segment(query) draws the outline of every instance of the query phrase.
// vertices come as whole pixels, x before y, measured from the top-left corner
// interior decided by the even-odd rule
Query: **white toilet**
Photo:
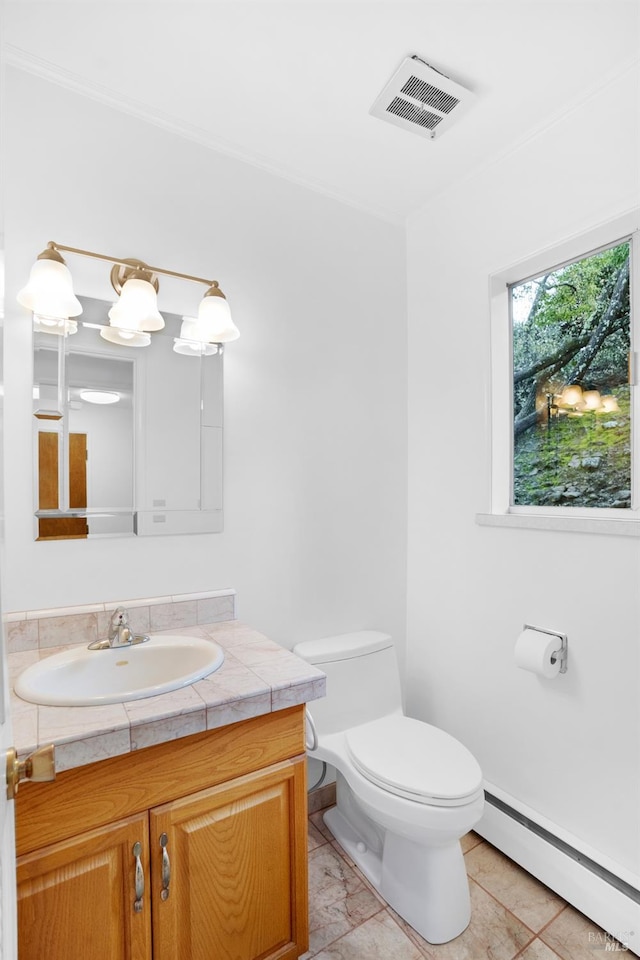
[[[327,674],[327,696],[310,704],[310,755],[336,767],[337,806],[325,812],[324,820],[336,838],[388,904],[430,943],[445,943],[462,933],[470,921],[469,887],[459,840],[482,817],[484,801],[481,769],[472,754],[456,739],[434,726],[403,715],[398,667],[392,637],[376,631],[363,631],[299,643],[293,651],[304,660],[317,666]]]

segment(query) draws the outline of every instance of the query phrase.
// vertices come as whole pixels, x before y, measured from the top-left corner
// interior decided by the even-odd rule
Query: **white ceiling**
[[[521,143],[631,66],[639,58],[639,0],[486,0],[427,2],[344,0],[149,2],[87,0],[74,2],[5,0],[3,7],[6,61],[197,141],[385,218],[400,220],[442,190]],[[370,117],[369,108],[403,58],[414,53],[478,95],[473,108],[434,142]],[[606,117],[594,117],[593,129],[584,131],[585,150],[593,136],[606,136]]]

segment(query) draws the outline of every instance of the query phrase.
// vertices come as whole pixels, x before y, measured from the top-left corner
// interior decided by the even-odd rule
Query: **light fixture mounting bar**
[[[65,245],[50,241],[47,245],[48,249],[67,252],[82,256],[122,265],[130,268],[134,264],[147,271],[154,273],[203,284],[209,287],[219,287],[218,281],[199,277],[149,265],[140,260],[119,258]]]

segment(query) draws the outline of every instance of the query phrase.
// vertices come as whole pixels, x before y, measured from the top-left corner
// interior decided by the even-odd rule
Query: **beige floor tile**
[[[382,896],[359,868],[348,859],[347,862],[351,865],[354,872],[362,881],[363,883],[379,901],[382,907],[388,907],[387,903]]]
[[[349,854],[341,845],[338,841],[332,838],[330,841],[333,847],[337,853],[350,867],[355,868],[355,864],[353,860]]]
[[[316,960],[422,960],[422,954],[416,945],[409,939],[386,911],[381,911],[373,917],[336,941],[316,955]]]
[[[327,826],[324,824],[323,815],[325,811],[324,810],[318,811],[310,815],[309,819],[312,823],[325,839],[332,841],[334,838]]]
[[[383,909],[380,902],[345,861],[339,855],[331,844],[326,843],[309,853],[309,914],[310,950],[313,955],[358,926]]]
[[[462,852],[465,854],[478,845],[484,843],[483,839],[477,834],[472,831],[463,836],[460,841]]]
[[[569,905],[547,928],[540,933],[540,938],[549,946],[564,960],[594,960],[594,956],[599,957],[605,955],[605,948],[609,943],[609,948],[606,952],[615,951],[615,945],[611,936],[605,933],[594,923]],[[635,957],[632,952],[621,948],[617,952],[619,956],[630,958]]]
[[[465,857],[467,873],[471,877],[532,930],[538,932],[564,909],[566,902],[489,844],[483,843],[470,851]]]
[[[308,850],[309,852],[328,842],[326,839],[310,820],[308,823]]]
[[[539,939],[535,939],[518,957],[517,960],[560,960],[558,955]]]
[[[446,944],[432,945],[425,940],[405,922],[398,918],[400,924],[412,941],[418,945],[428,960],[479,960],[488,956],[493,960],[512,960],[533,937],[532,932],[514,916],[478,885],[470,881],[471,903],[471,922],[465,931],[458,937]]]

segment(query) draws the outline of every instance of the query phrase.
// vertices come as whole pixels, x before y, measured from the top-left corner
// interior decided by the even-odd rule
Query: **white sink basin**
[[[24,671],[17,679],[14,690],[22,699],[42,705],[92,705],[114,703],[145,698],[165,693],[188,685],[212,673],[220,667],[224,659],[223,650],[212,641],[197,637],[174,635],[153,636],[146,642],[129,646],[97,650],[90,650],[83,646],[44,658]]]

